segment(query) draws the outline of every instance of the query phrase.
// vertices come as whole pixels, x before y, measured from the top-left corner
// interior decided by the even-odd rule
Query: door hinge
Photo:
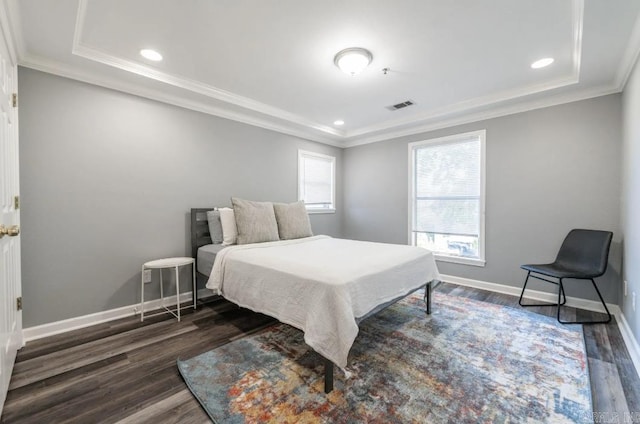
[[[12,105],[14,108],[17,107],[18,96],[17,93],[13,93],[12,96]]]
[[[21,311],[23,307],[22,297],[18,297],[16,300],[16,306],[18,311]]]
[[[20,208],[20,201],[19,196],[14,196],[14,209],[17,210]]]

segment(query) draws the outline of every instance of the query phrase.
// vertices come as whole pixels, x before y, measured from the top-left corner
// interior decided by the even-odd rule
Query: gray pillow
[[[272,202],[258,202],[232,198],[232,202],[233,206],[238,234],[237,239],[237,244],[244,244],[274,241],[279,240],[278,229]]]
[[[303,201],[299,201],[290,204],[274,203],[273,206],[277,222],[280,239],[284,240],[301,238],[313,236],[309,217],[305,205]]]
[[[209,228],[210,236],[212,240],[212,244],[218,244],[222,243],[223,239],[223,234],[221,222],[220,217],[220,212],[217,210],[213,210],[206,213]]]

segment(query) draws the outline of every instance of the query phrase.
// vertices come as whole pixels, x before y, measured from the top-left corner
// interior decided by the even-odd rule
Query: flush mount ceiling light
[[[164,58],[163,57],[160,53],[154,50],[150,49],[144,49],[140,50],[140,55],[149,60],[154,61],[160,61]]]
[[[339,126],[344,125],[345,122],[342,120],[336,120],[335,122],[334,120],[334,125]]]
[[[344,72],[352,76],[356,75],[364,70],[372,61],[372,54],[367,50],[363,48],[347,48],[337,53],[334,58],[335,65]]]
[[[550,65],[554,62],[554,58],[544,58],[539,60],[538,60],[531,64],[531,68],[536,69],[542,68]]]

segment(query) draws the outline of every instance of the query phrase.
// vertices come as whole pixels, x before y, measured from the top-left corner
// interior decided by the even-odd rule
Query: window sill
[[[311,215],[312,214],[332,214],[336,212],[336,210],[334,209],[307,209],[307,213]]]
[[[480,267],[485,267],[486,261],[482,259],[467,258],[454,256],[450,256],[441,254],[434,253],[435,259],[438,261],[453,263],[464,265],[468,265]]]

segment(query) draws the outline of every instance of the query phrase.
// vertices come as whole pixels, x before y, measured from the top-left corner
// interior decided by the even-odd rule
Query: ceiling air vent
[[[414,104],[415,103],[410,100],[408,100],[403,102],[389,106],[386,108],[392,111],[397,110],[410,106]]]

